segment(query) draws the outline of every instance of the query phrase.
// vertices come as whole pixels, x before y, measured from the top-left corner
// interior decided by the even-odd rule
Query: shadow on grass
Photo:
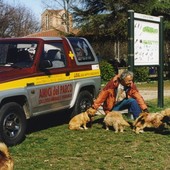
[[[168,128],[156,129],[158,128],[145,128],[144,131],[147,132],[151,132],[162,135],[170,135],[170,129]]]
[[[28,120],[27,127],[27,132],[25,133],[29,134],[34,132],[39,131],[50,128],[51,127],[59,126],[60,125],[67,124],[69,122],[70,118],[70,113],[66,110],[65,110],[58,112],[54,112],[52,113],[39,116],[37,116]]]
[[[170,135],[170,130],[169,129],[165,129],[162,131],[155,131],[155,133],[163,135]]]

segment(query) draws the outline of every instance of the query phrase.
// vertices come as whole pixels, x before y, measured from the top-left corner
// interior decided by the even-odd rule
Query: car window
[[[0,65],[9,66],[21,67],[22,68],[27,67],[31,67],[33,63],[35,54],[36,52],[37,47],[37,43],[29,42],[7,42],[5,43],[1,43],[0,46]]]
[[[48,61],[52,62],[52,67],[48,68],[50,69],[57,68],[61,68],[66,66],[66,62],[64,52],[62,43],[56,42],[58,43],[54,43],[46,44],[44,46],[44,59],[46,60],[50,60]]]
[[[89,47],[89,46],[85,40],[84,39],[76,38],[68,38],[75,52],[76,57],[77,61],[81,63],[82,62],[90,62],[95,60],[90,48]]]

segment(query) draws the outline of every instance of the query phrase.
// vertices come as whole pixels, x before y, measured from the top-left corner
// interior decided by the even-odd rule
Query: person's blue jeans
[[[124,99],[124,100],[117,103],[113,108],[114,111],[120,111],[126,109],[128,109],[128,112],[133,114],[134,119],[136,119],[139,115],[141,113],[141,109],[138,104],[136,100],[132,98],[128,98],[130,99]]]

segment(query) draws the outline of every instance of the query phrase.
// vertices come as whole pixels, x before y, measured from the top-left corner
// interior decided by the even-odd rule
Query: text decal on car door
[[[51,87],[45,88],[40,89],[39,92],[39,104],[40,104],[56,101],[66,100],[71,98],[72,96],[72,84],[66,84],[64,85],[59,85]]]

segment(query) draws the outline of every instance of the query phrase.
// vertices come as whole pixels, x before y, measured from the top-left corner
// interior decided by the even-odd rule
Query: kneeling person
[[[126,109],[128,109],[129,113],[132,113],[135,120],[143,110],[143,112],[148,112],[148,109],[146,104],[143,98],[136,87],[136,86],[133,81],[134,76],[133,72],[126,70],[119,75],[117,75],[110,80],[102,90],[99,94],[96,100],[94,100],[93,107],[96,109],[102,105],[103,103],[103,108],[106,114],[112,110],[119,111]]]

